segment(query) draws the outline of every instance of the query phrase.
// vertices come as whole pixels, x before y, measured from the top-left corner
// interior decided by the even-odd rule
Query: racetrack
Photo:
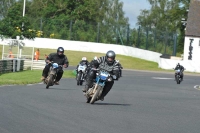
[[[45,89],[45,85],[41,84],[22,86],[0,86],[0,133],[106,133],[104,132],[111,133],[200,133],[200,117],[199,113],[200,107],[200,91],[193,88],[194,85],[199,84],[200,77],[185,75],[184,80],[180,85],[176,84],[173,74],[156,73],[135,71],[123,71],[123,77],[118,81],[116,81],[112,89],[106,97],[104,101],[99,101],[92,105],[85,103],[86,99],[81,92],[82,87],[76,85],[76,79],[62,79],[59,86],[54,86],[49,89]]]

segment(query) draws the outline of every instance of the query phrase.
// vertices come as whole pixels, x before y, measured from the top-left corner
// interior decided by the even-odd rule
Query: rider
[[[61,65],[66,68],[68,67],[69,63],[66,55],[64,55],[64,48],[62,47],[58,47],[57,52],[58,53],[53,53],[49,54],[47,58],[46,57],[46,62],[48,63],[43,70],[42,76],[41,80],[44,81],[45,79],[46,78],[47,78],[50,67],[51,62],[56,63],[58,63],[58,65]],[[55,81],[55,85],[59,85],[59,80],[62,78],[63,72],[62,68],[58,70],[57,76]]]
[[[111,75],[115,75],[117,79],[119,74],[119,69],[116,61],[115,60],[116,55],[114,51],[110,50],[106,53],[106,56],[103,56],[99,58],[95,61],[94,62],[95,66],[92,67],[96,68],[103,69],[108,71]],[[92,87],[93,82],[93,79],[97,78],[96,77],[96,71],[93,69],[91,69],[88,73],[88,74],[86,78],[86,85],[84,89],[83,88],[83,92],[89,91],[87,90],[91,87]],[[104,100],[104,98],[108,92],[109,92],[112,87],[114,83],[113,79],[111,77],[111,80],[107,82],[106,83],[104,88],[100,99],[103,100]]]
[[[79,63],[79,64],[86,65],[88,68],[89,63],[86,57],[82,57],[82,59]],[[78,69],[79,65],[77,65],[76,70],[78,73]]]
[[[116,60],[117,64],[118,62],[119,70],[119,77],[122,77],[122,70],[123,68],[120,62],[118,61],[120,60]]]
[[[90,64],[89,62],[89,67],[92,68],[94,68],[96,66],[95,63],[97,61],[98,57],[96,56],[94,56],[93,60],[91,60]]]
[[[176,70],[180,69],[180,73],[181,79],[182,81],[183,79],[184,74],[183,76],[184,67],[178,63],[176,67],[175,66],[175,70]],[[176,74],[178,73],[175,73],[175,81],[176,79]]]

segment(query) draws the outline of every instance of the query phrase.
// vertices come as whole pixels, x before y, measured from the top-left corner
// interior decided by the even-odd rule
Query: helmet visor
[[[63,55],[63,51],[60,51],[59,50],[58,55]]]
[[[109,62],[111,62],[115,59],[109,57],[107,58]]]

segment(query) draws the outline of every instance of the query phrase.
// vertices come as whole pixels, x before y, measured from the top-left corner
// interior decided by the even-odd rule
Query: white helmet
[[[98,59],[96,55],[94,58],[94,60],[97,60]]]
[[[81,57],[83,58],[81,59],[86,61],[88,59],[85,57]]]

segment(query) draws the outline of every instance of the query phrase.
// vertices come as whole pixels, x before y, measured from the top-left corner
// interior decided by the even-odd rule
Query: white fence
[[[29,40],[25,40],[23,41],[27,47],[47,48],[57,49],[60,46],[64,47],[65,50],[83,51],[88,52],[92,52],[105,53],[109,50],[114,50],[116,53],[117,54],[135,57],[155,62],[159,62],[160,56],[162,54],[154,52],[136,48],[132,47],[119,45],[109,44],[97,43],[85,42],[75,41],[61,40],[55,39],[39,38],[35,38],[35,40],[33,41]]]
[[[198,61],[194,61],[186,60],[188,61],[182,60],[178,60],[168,59],[160,58],[159,67],[163,69],[171,69],[175,68],[175,66],[179,63],[184,66],[185,70],[186,69],[185,71],[194,72],[200,72],[200,63]]]
[[[45,62],[44,60],[37,60],[39,61],[33,60],[34,61],[30,60],[25,60],[24,63],[24,70],[30,69],[37,70],[35,69],[40,69],[40,70],[44,68],[46,63]]]
[[[132,47],[119,45],[109,44],[96,43],[88,42],[73,41],[65,40],[52,39],[42,38],[35,38],[35,40],[23,40],[23,43],[24,41],[26,47],[46,48],[53,49],[57,49],[59,46],[64,47],[65,50],[81,51],[88,52],[92,52],[105,53],[109,50],[114,50],[116,53],[117,54],[129,56],[138,58],[150,61],[156,62],[160,65],[157,66],[164,69],[171,69],[175,67],[177,63],[183,64],[187,71],[194,72],[200,72],[200,64],[199,62],[189,61],[176,60],[170,59],[166,59],[160,58],[161,54],[159,53],[154,52],[136,48]],[[32,63],[33,65],[33,69],[40,69],[44,67],[45,63],[46,62],[41,62],[40,66],[39,64],[40,60],[37,64],[34,60]],[[8,40],[1,41],[0,39],[0,44],[6,44],[6,43]],[[28,65],[28,61],[26,61],[27,63]]]

